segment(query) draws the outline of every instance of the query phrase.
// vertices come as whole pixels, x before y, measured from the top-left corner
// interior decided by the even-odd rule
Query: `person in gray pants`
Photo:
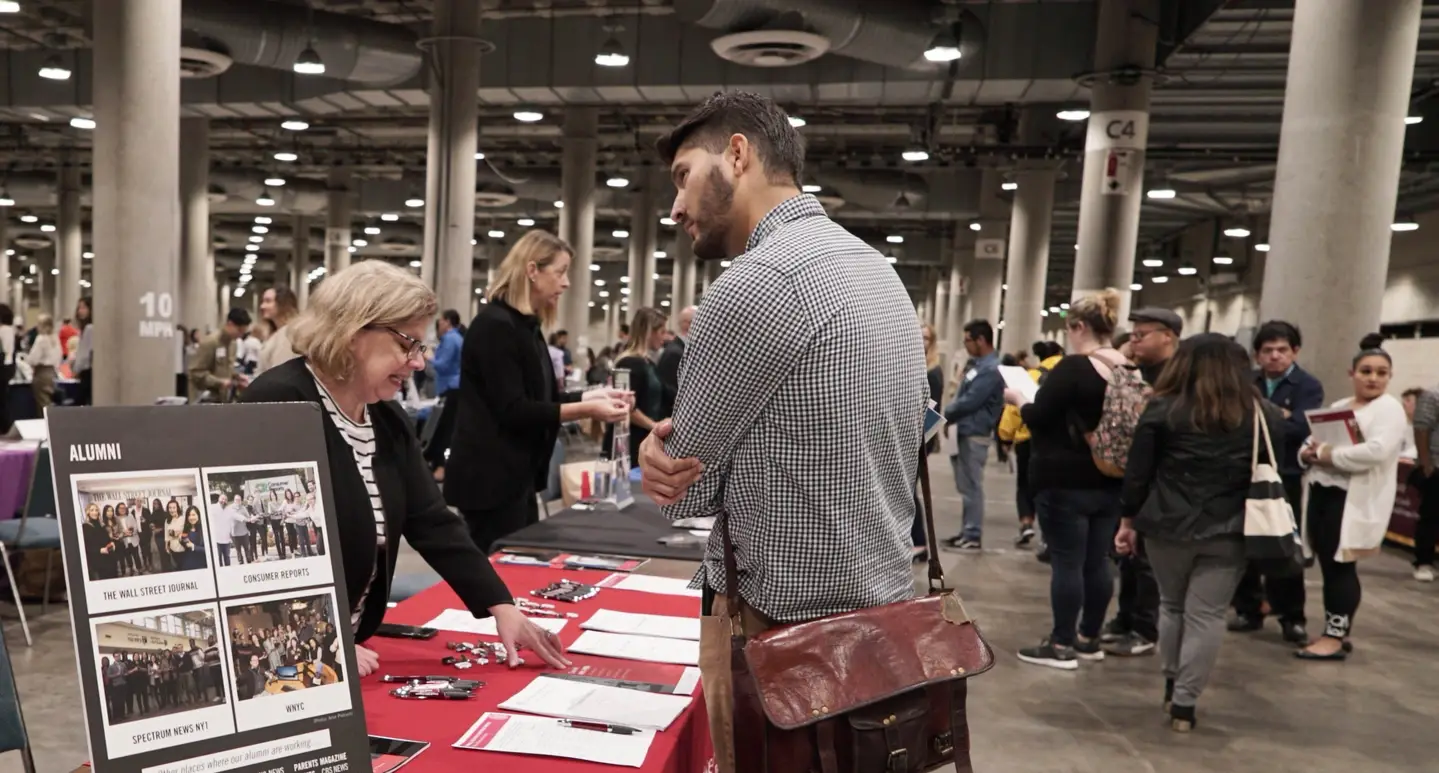
[[[1121,496],[1121,525],[1115,537],[1116,549],[1123,555],[1135,550],[1137,535],[1142,533],[1160,592],[1159,649],[1166,679],[1164,701],[1174,731],[1189,732],[1196,724],[1195,707],[1215,664],[1226,629],[1226,609],[1245,571],[1244,528],[1245,505],[1255,463],[1271,463],[1259,421],[1267,423],[1276,458],[1283,456],[1283,413],[1260,398],[1250,378],[1247,351],[1224,336],[1204,334],[1186,340],[1156,382],[1153,394],[1135,430]]]

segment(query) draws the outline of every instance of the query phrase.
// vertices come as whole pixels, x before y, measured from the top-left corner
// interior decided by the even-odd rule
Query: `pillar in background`
[[[209,118],[183,118],[180,122],[180,170],[181,232],[179,273],[181,294],[178,300],[179,322],[189,329],[204,329],[214,324],[217,306],[214,301],[213,276],[215,270],[211,234],[209,192]]]
[[[292,250],[289,268],[290,272],[288,277],[276,276],[276,282],[286,282],[296,294],[299,307],[303,310],[308,301],[309,287],[308,276],[311,269],[309,241],[309,219],[306,215],[296,214],[292,226]]]
[[[963,257],[972,254],[959,246],[963,233],[963,226],[957,226],[952,243],[940,254],[949,256],[947,268],[949,277],[948,288],[949,296],[946,306],[946,315],[939,333],[941,352],[947,356],[959,343],[961,339],[960,331],[964,321],[965,278]]]
[[[233,288],[229,282],[225,281],[219,286],[218,301],[218,324],[222,325],[230,310],[233,300]]]
[[[1018,170],[1011,177],[1017,185],[1009,230],[1008,260],[1003,318],[1005,322],[1004,345],[1007,351],[1027,350],[1040,336],[1046,288],[1052,215],[1057,172],[1054,168]]]
[[[655,184],[645,172],[641,172],[638,181],[641,188],[631,196],[631,215],[628,244],[629,248],[630,307],[632,311],[655,305],[654,291],[655,237],[658,225],[654,215],[656,205]]]
[[[330,174],[328,182],[327,211],[327,222],[325,244],[325,267],[327,276],[342,270],[350,265],[351,227],[351,218],[350,175],[347,169],[334,169]]]
[[[55,257],[56,249],[52,246],[36,251],[32,254],[32,260],[37,269],[35,275],[38,298],[38,305],[39,313],[51,315],[54,319],[57,332],[62,320],[57,314],[56,276],[52,273],[56,263]]]
[[[676,308],[680,310],[696,304],[696,276],[699,266],[693,248],[693,243],[687,232],[681,228],[675,228],[674,249],[676,272],[679,282],[675,291],[677,297],[675,301]]]
[[[56,276],[57,302],[57,322],[67,317],[73,317],[81,293],[83,239],[82,232],[81,193],[79,160],[72,151],[67,150],[62,154],[59,182],[56,252],[60,274]]]
[[[1010,205],[1001,195],[1003,175],[998,169],[983,169],[981,177],[978,207],[981,230],[975,234],[970,289],[969,317],[964,322],[974,319],[985,319],[996,328],[1001,320],[1001,301],[1004,278],[1004,261]]]
[[[581,355],[590,345],[588,332],[591,315],[590,301],[593,282],[592,272],[595,220],[595,186],[598,145],[598,109],[594,107],[568,107],[565,112],[562,143],[561,198],[564,205],[559,217],[559,236],[568,243],[574,252],[569,275],[571,286],[562,298],[565,313],[560,316],[560,326],[570,332],[571,352]]]
[[[431,76],[427,170],[426,210],[421,275],[423,280],[438,292],[440,309],[469,310],[472,298],[477,135],[477,94],[479,83],[479,44],[481,4],[472,0],[436,0],[433,28],[436,39]]]
[[[1393,0],[1383,3],[1299,3],[1295,10],[1270,228],[1271,250],[1266,257],[1260,306],[1260,319],[1285,319],[1299,326],[1307,340],[1320,343],[1305,348],[1305,364],[1325,385],[1327,394],[1338,395],[1349,389],[1345,377],[1357,339],[1379,328],[1405,131],[1421,16],[1421,0]]]
[[[1088,120],[1072,298],[1077,298],[1111,287],[1122,293],[1121,320],[1127,319],[1142,200],[1150,100],[1159,14],[1159,0],[1099,0],[1095,56],[1096,80],[1091,88],[1091,114]]]
[[[181,5],[170,0],[109,0],[92,4],[94,76],[93,96],[96,127],[93,132],[94,312],[98,323],[94,334],[93,401],[95,405],[152,404],[157,397],[174,394],[176,297],[178,293],[180,216],[179,207]]]

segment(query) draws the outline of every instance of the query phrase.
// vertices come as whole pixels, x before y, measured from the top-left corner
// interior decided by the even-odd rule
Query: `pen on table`
[[[623,735],[630,735],[641,732],[635,728],[596,722],[586,722],[574,720],[562,719],[558,722],[563,726],[579,729]]]

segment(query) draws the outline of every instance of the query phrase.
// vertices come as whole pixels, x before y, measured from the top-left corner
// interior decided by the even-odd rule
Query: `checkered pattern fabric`
[[[1439,390],[1433,389],[1426,389],[1417,397],[1413,420],[1413,428],[1416,436],[1421,433],[1428,433],[1430,440],[1430,446],[1431,452],[1439,452]]]
[[[910,529],[915,513],[913,494],[928,387],[919,325],[907,289],[882,255],[829,219],[815,197],[803,194],[779,205],[758,224],[743,254],[711,286],[697,312],[679,372],[673,434],[665,446],[671,457],[700,457],[706,470],[681,501],[665,508],[670,519],[728,512],[737,552],[742,597],[751,605],[776,621],[793,622],[911,598]],[[694,582],[724,592],[723,541],[717,529],[707,547],[705,562]]]

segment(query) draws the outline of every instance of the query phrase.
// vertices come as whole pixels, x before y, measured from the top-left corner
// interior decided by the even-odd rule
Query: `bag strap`
[[[1254,416],[1252,432],[1251,473],[1251,480],[1257,472],[1259,462],[1258,451],[1261,432],[1262,414],[1260,403],[1256,400],[1254,403]]]
[[[1280,462],[1276,457],[1273,446],[1270,431],[1267,420],[1263,417],[1261,406],[1256,402],[1256,419],[1259,424],[1263,434],[1266,450],[1268,454],[1269,462],[1278,470]]]

